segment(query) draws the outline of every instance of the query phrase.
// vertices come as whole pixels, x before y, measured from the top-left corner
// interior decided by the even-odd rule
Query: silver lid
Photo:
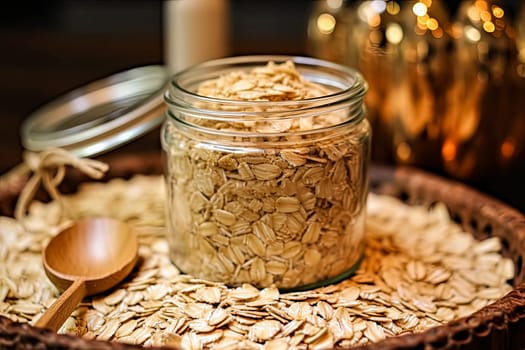
[[[96,156],[129,142],[143,135],[161,124],[163,119],[165,108],[163,97],[169,78],[168,68],[158,65],[153,65],[130,69],[94,82],[70,92],[43,106],[32,113],[23,123],[21,129],[22,142],[25,148],[32,151],[41,151],[47,148],[58,147],[65,149],[80,157]]]

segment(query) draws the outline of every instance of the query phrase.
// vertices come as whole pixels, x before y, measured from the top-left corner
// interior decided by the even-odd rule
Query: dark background
[[[158,0],[66,1],[46,2],[4,2],[0,14],[0,145],[0,174],[4,173],[22,161],[22,149],[19,133],[21,122],[39,106],[74,88],[123,70],[138,66],[163,63],[163,2]],[[261,1],[231,0],[232,55],[259,53],[305,54],[307,50],[306,31],[311,2],[272,0]],[[501,199],[525,212],[525,199],[511,187],[495,184],[485,185],[473,184],[481,190]],[[449,8],[453,12],[459,2],[449,1]],[[517,5],[518,1],[504,1],[511,9]],[[517,185],[521,180],[512,179]]]
[[[74,88],[129,68],[143,65],[163,63],[163,2],[154,0],[134,1],[113,0],[100,1],[5,2],[0,13],[0,122],[0,174],[21,162],[22,148],[18,131],[24,118],[41,105]],[[232,32],[237,33],[232,42],[232,54],[265,53],[281,53],[300,54],[305,52],[305,31],[309,5],[308,1],[274,1],[233,1],[231,6]]]

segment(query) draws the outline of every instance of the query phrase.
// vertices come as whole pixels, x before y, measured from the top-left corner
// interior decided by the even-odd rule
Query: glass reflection
[[[317,1],[312,17],[317,20],[324,13],[330,14],[333,19],[323,32],[320,24],[313,30],[315,22],[311,21],[308,40],[311,55],[346,64],[360,70],[370,84],[365,103],[373,129],[372,160],[414,165],[479,183],[491,183],[500,176],[520,169],[525,174],[525,152],[523,139],[525,135],[525,28],[525,2],[519,2],[515,8],[509,8],[509,3],[495,0],[469,0],[458,2],[434,0],[400,1],[372,0],[368,1],[340,1],[336,7],[329,6],[327,1]]]
[[[460,178],[482,180],[506,171],[523,152],[523,143],[516,142],[525,135],[524,117],[525,105],[521,102],[525,87],[523,78],[518,73],[520,65],[515,31],[511,20],[499,1],[485,1],[477,0],[463,3],[459,9],[456,24],[458,29],[455,39],[455,66],[453,83],[449,89],[447,102],[449,107],[443,118],[443,128],[444,140],[442,149],[445,171]],[[455,154],[446,157],[448,145],[454,144],[456,150]]]

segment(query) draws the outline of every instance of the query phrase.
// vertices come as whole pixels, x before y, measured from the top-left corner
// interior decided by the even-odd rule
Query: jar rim
[[[238,107],[263,107],[267,105],[280,113],[290,106],[296,106],[299,102],[308,104],[308,108],[326,105],[343,101],[361,101],[368,89],[367,82],[357,70],[344,65],[312,57],[291,55],[244,55],[217,59],[204,62],[185,69],[173,75],[169,82],[169,86],[164,95],[165,103],[182,107],[196,103],[204,103],[208,106],[226,104]],[[335,87],[339,90],[332,93],[317,97],[295,100],[271,101],[250,101],[218,98],[200,95],[185,86],[191,83],[195,84],[218,77],[217,72],[221,70],[226,71],[238,70],[242,67],[249,68],[265,65],[270,61],[280,63],[287,61],[292,61],[300,73],[307,67],[316,69],[315,73],[324,72],[340,79]],[[239,112],[231,111],[231,117],[239,114],[246,115],[246,111]],[[312,78],[311,74],[305,74],[307,79]],[[327,79],[318,79],[322,82],[327,83]],[[221,109],[223,116],[225,111]],[[336,82],[330,80],[331,84]]]

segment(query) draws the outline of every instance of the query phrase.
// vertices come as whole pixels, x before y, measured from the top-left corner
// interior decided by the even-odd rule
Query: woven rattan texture
[[[357,349],[521,349],[525,347],[525,270],[524,266],[525,248],[525,219],[522,214],[499,202],[458,183],[451,182],[414,169],[404,168],[393,169],[389,168],[373,167],[371,174],[371,190],[401,198],[409,203],[431,205],[440,201],[446,204],[453,218],[477,238],[500,237],[505,248],[504,253],[514,260],[516,267],[515,289],[507,296],[469,316],[419,334],[394,337]],[[64,335],[59,335],[0,317],[0,349],[25,349],[32,348],[49,349],[54,348],[91,349],[135,349],[139,347],[109,342],[100,342]],[[111,174],[107,177],[127,177],[139,173],[151,174],[162,172],[160,157],[152,156],[139,157],[131,156],[111,161]],[[0,188],[0,206],[3,215],[8,213],[16,197],[17,189],[12,186],[8,188]],[[71,193],[83,179],[77,174],[73,173],[62,190]]]

